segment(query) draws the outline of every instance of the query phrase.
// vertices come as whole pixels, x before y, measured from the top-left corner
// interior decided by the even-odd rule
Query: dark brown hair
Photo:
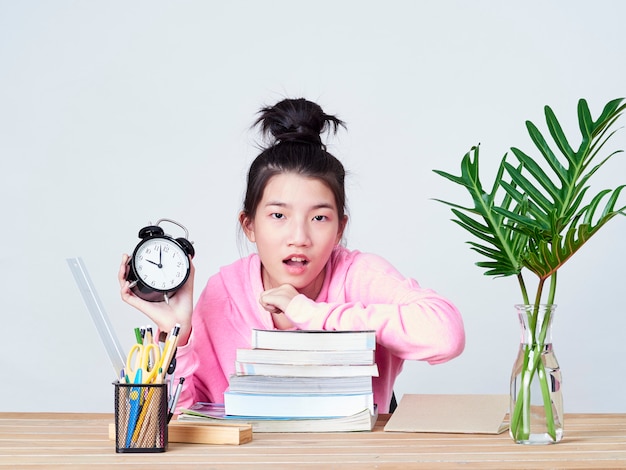
[[[262,133],[269,141],[269,145],[265,147],[252,163],[248,172],[246,192],[243,205],[243,214],[250,220],[254,219],[258,204],[262,198],[264,190],[270,178],[278,174],[291,172],[304,176],[319,179],[333,192],[340,221],[344,218],[346,211],[345,178],[345,170],[341,162],[326,150],[326,146],[322,143],[321,134],[327,131],[335,133],[340,125],[345,128],[344,122],[334,116],[325,114],[320,106],[303,98],[283,100],[273,106],[262,108],[259,112],[260,116],[253,126],[259,126]]]

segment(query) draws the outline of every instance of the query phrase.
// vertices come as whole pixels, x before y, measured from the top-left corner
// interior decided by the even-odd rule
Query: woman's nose
[[[309,234],[308,229],[305,224],[301,222],[297,222],[292,225],[290,234],[289,235],[289,245],[300,246],[307,246],[310,242],[310,238]]]

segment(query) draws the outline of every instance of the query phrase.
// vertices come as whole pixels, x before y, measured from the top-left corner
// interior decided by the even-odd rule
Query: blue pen
[[[129,397],[130,403],[130,409],[127,435],[126,442],[126,446],[127,448],[131,447],[132,438],[138,420],[139,414],[140,403],[141,393],[141,387],[132,387],[130,391]],[[140,384],[142,379],[142,372],[140,368],[135,375],[135,384]]]

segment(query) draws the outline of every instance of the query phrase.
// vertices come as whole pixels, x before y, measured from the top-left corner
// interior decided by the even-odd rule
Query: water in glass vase
[[[545,444],[558,443],[563,437],[563,419],[562,380],[560,368],[553,349],[551,329],[555,305],[516,305],[522,331],[522,336],[518,353],[511,375],[510,435],[515,442],[522,444]]]

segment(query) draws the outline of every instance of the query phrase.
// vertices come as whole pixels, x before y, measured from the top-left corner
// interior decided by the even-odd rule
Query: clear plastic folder
[[[81,258],[68,258],[67,262],[76,282],[78,288],[90,314],[106,350],[117,377],[119,377],[120,372],[125,366],[125,356],[105,310],[99,298],[96,290],[89,276],[86,266]]]

